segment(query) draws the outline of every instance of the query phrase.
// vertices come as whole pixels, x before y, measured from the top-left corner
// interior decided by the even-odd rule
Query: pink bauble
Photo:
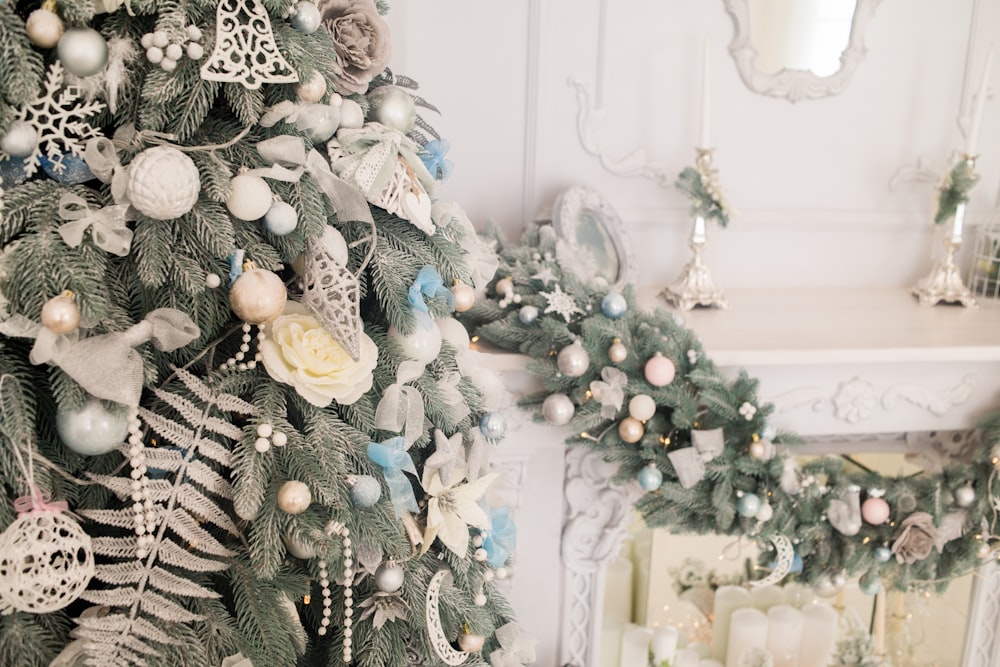
[[[657,387],[661,387],[670,384],[674,378],[675,374],[675,365],[671,360],[665,357],[659,352],[645,363],[644,374],[648,383]]]
[[[890,508],[887,502],[882,498],[877,498],[873,497],[865,500],[861,507],[862,517],[869,524],[878,526],[883,524],[890,518]]]

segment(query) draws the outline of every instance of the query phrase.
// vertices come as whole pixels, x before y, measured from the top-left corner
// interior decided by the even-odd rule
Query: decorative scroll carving
[[[952,408],[969,400],[975,390],[977,379],[974,374],[967,374],[963,379],[961,383],[949,389],[938,391],[911,383],[905,383],[894,385],[885,391],[882,397],[882,404],[885,409],[892,409],[900,399],[905,400],[917,406],[925,409],[937,416],[941,416],[949,412]]]
[[[567,452],[565,484],[564,488],[566,507],[562,537],[562,558],[564,567],[563,614],[561,625],[560,664],[583,665],[596,665],[599,646],[606,563],[615,556],[626,536],[633,504],[641,492],[637,484],[622,487],[611,482],[618,465],[604,461],[598,453],[585,448],[572,448]]]

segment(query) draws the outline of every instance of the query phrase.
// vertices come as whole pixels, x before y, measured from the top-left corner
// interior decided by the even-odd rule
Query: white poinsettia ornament
[[[489,517],[479,502],[488,488],[497,477],[497,473],[488,474],[470,483],[460,483],[464,478],[464,471],[453,475],[451,484],[442,483],[438,470],[429,477],[426,491],[429,497],[427,505],[427,524],[424,537],[425,549],[437,538],[449,549],[463,559],[468,553],[469,528],[474,527],[487,530],[492,526]]]

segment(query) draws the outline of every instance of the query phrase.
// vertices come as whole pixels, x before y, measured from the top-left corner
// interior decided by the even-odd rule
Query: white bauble
[[[571,399],[565,394],[559,393],[548,395],[543,402],[541,411],[544,418],[551,424],[558,426],[567,424],[573,418],[575,411],[575,406]]]
[[[349,99],[343,99],[340,109],[341,113],[340,128],[345,129],[358,129],[363,127],[365,121],[364,116],[364,112],[358,103]]]
[[[29,15],[26,24],[26,30],[29,40],[36,46],[47,49],[55,47],[64,33],[64,24],[60,17],[55,13],[47,9],[42,8],[34,11]]]
[[[649,395],[643,394],[638,394],[629,400],[628,408],[630,416],[640,421],[646,421],[652,418],[656,411],[656,403]]]
[[[318,71],[314,71],[310,78],[306,81],[302,82],[297,85],[295,90],[297,99],[302,102],[309,103],[317,103],[324,97],[327,91],[327,82],[325,77]]]
[[[63,293],[48,300],[43,306],[41,313],[41,322],[44,327],[56,334],[68,334],[78,327],[81,317],[80,309],[71,296]]]
[[[198,169],[191,158],[175,148],[167,146],[156,146],[142,152],[134,158],[129,166],[127,186],[128,197],[133,207],[149,218],[160,220],[175,219],[189,212],[197,202],[201,184]]]
[[[42,511],[19,516],[0,536],[0,600],[19,611],[36,614],[49,613],[65,608],[83,594],[95,571],[94,557],[91,538],[72,517],[56,512]]]
[[[116,413],[107,409],[101,401],[93,398],[78,410],[58,410],[56,417],[57,433],[64,444],[73,451],[84,456],[96,456],[111,452],[124,441],[128,431],[128,419],[125,413]]]
[[[108,45],[100,33],[91,28],[76,27],[65,31],[58,41],[57,48],[58,59],[69,73],[82,77],[86,77],[96,74],[104,68],[108,59]]]
[[[31,124],[23,120],[15,120],[10,124],[6,133],[0,139],[0,150],[13,158],[19,159],[27,157],[33,153],[38,145],[39,141],[39,134]]]
[[[389,336],[396,340],[407,357],[421,363],[428,363],[436,358],[439,354],[442,342],[441,332],[437,326],[424,327],[422,323],[417,323],[414,332],[408,335],[404,335],[392,325],[388,331]]]
[[[416,121],[416,107],[412,96],[400,87],[389,85],[383,85],[369,92],[367,96],[369,103],[369,119],[405,134],[412,130]]]
[[[264,269],[254,268],[242,274],[235,282],[230,290],[230,305],[234,313],[243,321],[252,324],[261,324],[273,320],[283,313],[287,299],[287,291],[284,284],[278,276],[272,272]]]
[[[291,233],[296,229],[298,221],[298,214],[295,208],[286,202],[280,201],[275,201],[263,218],[264,225],[268,232],[276,236],[284,236]]]
[[[457,643],[462,651],[469,653],[474,653],[479,651],[484,647],[485,639],[482,635],[466,632],[464,632],[459,635]]]
[[[314,143],[326,142],[335,134],[341,123],[341,109],[330,105],[320,104],[309,104],[300,106],[295,123],[296,128],[305,132]]]
[[[292,480],[284,483],[279,489],[277,495],[277,506],[284,512],[288,514],[299,514],[303,512],[308,508],[312,500],[310,488],[305,483],[296,480]]]
[[[381,591],[387,593],[392,593],[398,591],[402,586],[404,582],[404,571],[399,565],[390,561],[379,566],[374,575],[374,580],[377,588]]]
[[[260,176],[249,174],[239,174],[231,180],[231,192],[226,202],[227,208],[234,217],[246,221],[253,221],[262,218],[270,209],[273,203],[273,194],[268,185]]]
[[[310,559],[316,556],[315,546],[307,542],[295,539],[291,536],[285,537],[285,544],[288,551],[293,557],[301,559]]]
[[[557,358],[557,365],[559,372],[568,377],[577,377],[581,376],[588,370],[590,362],[589,355],[587,351],[578,340],[570,345],[566,346],[559,351]]]
[[[972,506],[975,502],[976,496],[974,488],[970,485],[964,485],[954,491],[955,504],[964,508]]]

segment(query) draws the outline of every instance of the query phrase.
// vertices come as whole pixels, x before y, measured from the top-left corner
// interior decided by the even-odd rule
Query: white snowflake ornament
[[[554,313],[563,317],[568,324],[574,314],[583,314],[582,310],[578,308],[574,298],[570,295],[562,291],[560,285],[555,285],[553,292],[541,292],[540,295],[545,298],[548,304],[544,310],[544,313]]]
[[[84,99],[81,89],[77,85],[64,86],[65,72],[60,62],[56,61],[50,65],[45,81],[43,93],[31,103],[15,111],[14,119],[26,122],[37,132],[38,140],[33,151],[22,158],[25,176],[30,177],[36,173],[43,154],[49,160],[53,172],[60,174],[65,171],[64,158],[67,154],[82,158],[88,140],[102,136],[99,130],[90,125],[87,119],[103,110],[106,105],[97,101]],[[0,151],[0,161],[12,157]]]

